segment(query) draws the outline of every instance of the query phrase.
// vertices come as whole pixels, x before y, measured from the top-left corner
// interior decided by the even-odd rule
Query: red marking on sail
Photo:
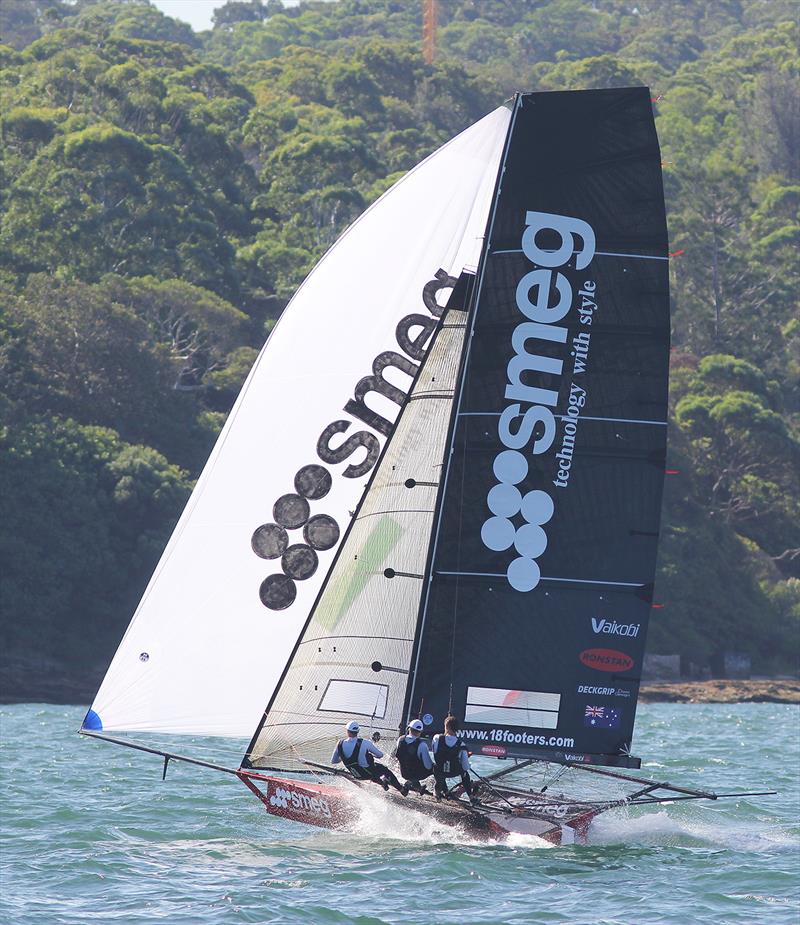
[[[522,692],[518,690],[508,691],[503,700],[503,706],[513,706],[519,698]]]
[[[668,254],[669,258],[676,257],[685,253],[685,249],[681,249],[674,252]]]

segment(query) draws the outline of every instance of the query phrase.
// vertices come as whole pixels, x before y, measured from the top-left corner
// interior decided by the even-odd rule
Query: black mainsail
[[[295,767],[301,758],[324,759],[334,729],[352,714],[361,715],[376,731],[392,732],[416,715],[434,732],[450,710],[462,716],[473,750],[487,755],[637,766],[629,751],[652,591],[665,457],[669,342],[667,238],[658,146],[648,90],[632,89],[517,95],[471,304],[444,312],[444,330],[433,340],[414,388],[245,759],[246,767]]]
[[[477,304],[430,566],[406,710],[439,725],[448,710],[465,718],[465,733],[476,751],[488,754],[638,766],[629,754],[654,579],[666,447],[669,340],[667,235],[658,143],[647,88],[524,95],[520,97]]]

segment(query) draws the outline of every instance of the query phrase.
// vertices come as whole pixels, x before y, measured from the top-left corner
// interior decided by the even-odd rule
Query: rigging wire
[[[453,609],[453,617],[451,637],[451,648],[448,714],[452,714],[453,686],[455,655],[456,631],[458,620],[458,605],[460,589],[460,574],[456,574],[455,579],[455,589]],[[464,494],[466,467],[466,458],[467,440],[465,435],[463,443],[461,466],[461,483],[459,497],[459,518],[458,537],[456,547],[456,571],[460,573],[461,569],[461,558],[463,527]],[[473,293],[472,297],[477,299],[477,293]],[[466,368],[464,374],[466,378]]]

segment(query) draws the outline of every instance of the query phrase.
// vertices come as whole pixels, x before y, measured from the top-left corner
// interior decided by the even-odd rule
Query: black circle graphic
[[[283,574],[275,574],[267,577],[262,583],[259,590],[259,595],[263,604],[270,610],[283,610],[290,606],[295,600],[297,591],[294,581],[289,577]]]
[[[289,547],[282,556],[281,563],[284,573],[291,578],[298,580],[305,580],[314,574],[318,565],[318,557],[314,550],[304,544],[297,544]]]
[[[338,541],[340,534],[339,526],[333,518],[325,514],[320,514],[310,518],[303,531],[304,538],[309,545],[317,550],[327,550],[333,547]]]
[[[394,569],[390,568],[386,568],[383,573],[385,577],[390,578],[390,579],[395,577],[396,573]]]
[[[417,483],[416,482],[413,478],[408,478],[404,483],[405,487],[410,488],[411,488],[415,487]]]
[[[296,474],[294,480],[294,486],[299,495],[311,500],[319,500],[329,493],[332,483],[332,477],[329,471],[320,465],[312,464],[302,467]]]
[[[375,672],[379,672],[383,669],[382,663],[378,661],[374,661],[371,665],[372,670]]]
[[[272,559],[279,558],[285,551],[289,543],[288,535],[285,529],[275,524],[265,524],[255,530],[251,538],[251,546],[255,554],[264,559]]]
[[[150,656],[147,652],[141,652],[139,656],[140,661],[144,662],[148,661]]]
[[[273,517],[278,524],[289,529],[295,529],[305,524],[309,517],[310,508],[307,500],[296,494],[287,494],[280,497],[273,506]]]

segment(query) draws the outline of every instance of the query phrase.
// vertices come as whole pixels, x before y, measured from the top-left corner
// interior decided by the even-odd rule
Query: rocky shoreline
[[[788,679],[758,679],[748,680],[717,679],[700,681],[644,682],[640,689],[640,702],[651,703],[659,702],[678,703],[800,703],[800,680]]]

